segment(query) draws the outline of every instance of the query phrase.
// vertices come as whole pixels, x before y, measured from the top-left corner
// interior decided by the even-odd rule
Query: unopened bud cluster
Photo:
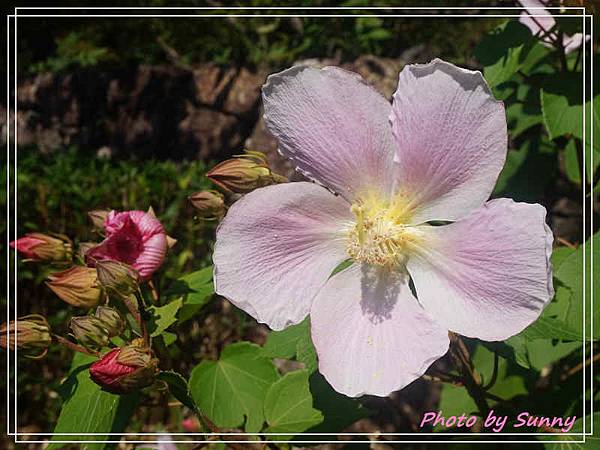
[[[151,282],[152,275],[164,262],[168,250],[177,241],[169,236],[151,208],[146,212],[139,210],[121,211],[95,210],[88,213],[94,230],[102,237],[102,242],[81,242],[74,253],[71,239],[59,234],[30,233],[9,244],[27,260],[47,264],[45,284],[56,296],[69,305],[86,310],[85,314],[72,317],[69,324],[71,332],[70,338],[52,334],[47,321],[43,316],[33,314],[0,325],[0,347],[14,349],[21,355],[38,358],[45,355],[53,341],[69,349],[93,355],[104,353],[90,368],[91,379],[109,392],[123,394],[154,383],[158,362],[151,350],[151,340],[144,320],[149,319],[143,314],[144,292],[139,285],[148,282],[155,295],[156,291]],[[222,218],[225,209],[224,196],[217,191],[212,191],[213,198],[198,199],[199,204],[208,201],[214,218]],[[136,325],[129,333],[125,332],[128,321],[118,311],[127,311]],[[143,336],[130,343],[121,344],[134,338],[135,334]],[[123,347],[109,349],[117,344]]]
[[[118,311],[112,308],[104,306],[99,306],[96,311],[94,316],[89,315],[74,317],[71,320],[70,326],[74,337],[84,348],[95,350],[101,349],[107,346],[111,338],[120,335],[123,331],[125,327],[125,323]]]

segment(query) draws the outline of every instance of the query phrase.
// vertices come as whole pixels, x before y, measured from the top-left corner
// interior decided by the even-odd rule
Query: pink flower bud
[[[72,246],[70,240],[64,236],[57,236],[55,237],[40,233],[28,233],[23,237],[11,242],[10,246],[23,254],[26,258],[34,261],[53,262],[67,262],[71,260],[72,256]]]
[[[192,194],[188,199],[197,210],[197,215],[205,219],[220,219],[225,215],[226,207],[223,195],[217,191],[213,190],[208,191],[203,191]]]
[[[287,181],[285,177],[272,172],[263,153],[255,151],[247,151],[245,154],[236,156],[220,163],[213,168],[207,173],[207,177],[218,186],[228,191],[241,194],[246,193],[258,188]]]
[[[139,274],[142,280],[147,280],[162,264],[168,248],[167,235],[161,223],[151,214],[141,211],[132,211],[120,212],[112,211],[106,219],[104,226],[106,237],[104,241],[86,253],[86,261],[89,266],[95,266],[99,260],[115,260],[132,266]]]
[[[135,342],[127,346],[111,350],[90,366],[90,376],[93,381],[107,391],[118,394],[123,394],[131,392],[147,386],[153,383],[157,369],[157,360],[152,357],[150,350]]]
[[[102,291],[97,281],[97,274],[95,269],[82,266],[74,266],[67,270],[50,275],[46,284],[54,293],[64,301],[74,306],[85,308],[93,308],[100,302],[102,295]]]
[[[12,321],[0,325],[0,347],[14,349],[14,337],[16,332],[17,347],[21,353],[30,358],[36,358],[43,357],[52,341],[50,328],[46,320],[43,316],[37,314],[33,314],[19,318],[16,322]],[[10,334],[10,338],[7,343],[7,328]]]

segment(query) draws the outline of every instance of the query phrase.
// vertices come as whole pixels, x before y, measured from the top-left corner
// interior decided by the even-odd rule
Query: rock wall
[[[83,151],[90,151],[111,157],[126,157],[132,155],[142,158],[151,157],[181,159],[186,158],[223,159],[246,148],[264,151],[279,170],[289,173],[289,167],[276,156],[276,143],[265,128],[261,118],[260,90],[269,72],[243,67],[223,67],[211,63],[190,69],[184,69],[173,66],[141,66],[126,70],[109,70],[87,69],[61,75],[46,73],[21,80],[18,89],[18,142],[20,146],[36,144],[42,153],[57,150],[75,144]],[[403,65],[402,59],[394,60],[364,56],[342,67],[358,72],[390,99],[396,86],[398,73]],[[301,63],[319,66],[338,63],[332,60],[309,60]]]

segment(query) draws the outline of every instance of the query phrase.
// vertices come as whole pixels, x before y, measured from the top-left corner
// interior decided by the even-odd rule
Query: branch
[[[563,381],[582,370],[583,368],[588,366],[591,364],[600,360],[600,352],[592,358],[586,358],[585,362],[581,362],[575,366],[568,370],[560,376],[560,380]]]

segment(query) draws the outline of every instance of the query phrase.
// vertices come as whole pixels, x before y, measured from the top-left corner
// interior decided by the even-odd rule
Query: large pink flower
[[[106,238],[103,242],[86,253],[86,261],[93,266],[95,261],[108,259],[122,262],[130,265],[137,270],[142,279],[148,279],[161,265],[166,254],[168,246],[166,233],[162,225],[152,214],[141,211],[129,211],[121,212],[111,211],[107,217],[104,224]]]
[[[546,210],[538,204],[517,203],[506,198],[487,201],[505,161],[507,149],[507,127],[503,104],[495,100],[481,74],[436,59],[427,65],[407,65],[399,76],[399,85],[392,105],[357,75],[331,66],[323,69],[295,67],[269,77],[263,91],[266,125],[279,141],[280,151],[304,174],[321,185],[305,182],[281,184],[258,189],[234,203],[218,229],[214,255],[216,291],[276,331],[310,316],[313,341],[319,357],[319,368],[335,389],[350,396],[369,394],[384,396],[403,387],[422,375],[431,363],[448,351],[448,331],[492,341],[507,339],[534,321],[553,296],[550,258],[553,236],[545,221]],[[332,271],[350,257],[354,264],[332,276]],[[416,298],[408,284],[413,280]]]

